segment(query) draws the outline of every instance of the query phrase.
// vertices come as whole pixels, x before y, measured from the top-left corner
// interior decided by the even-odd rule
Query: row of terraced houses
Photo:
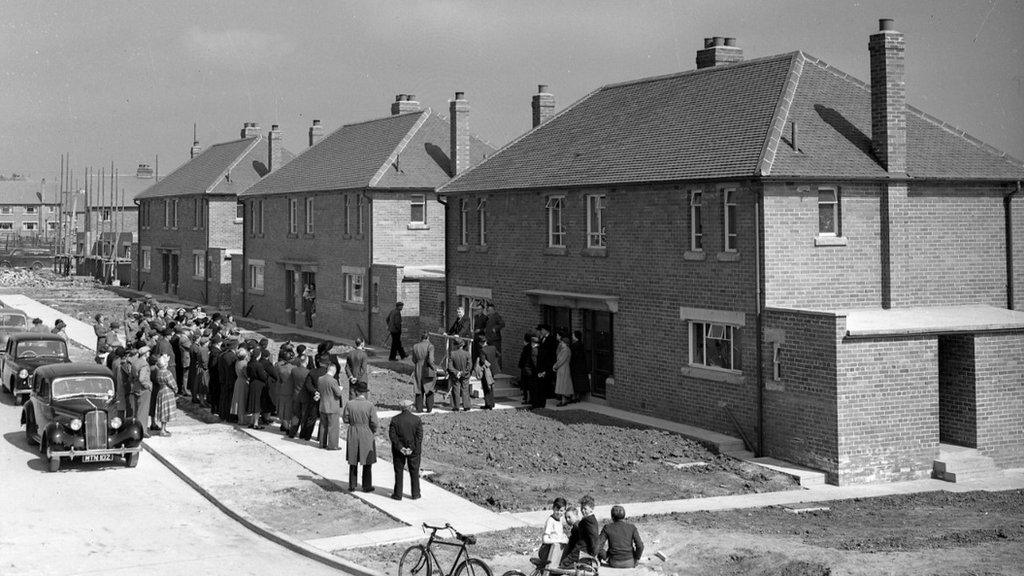
[[[470,132],[468,99],[457,92],[444,115],[399,94],[386,117],[344,125],[327,136],[317,121],[309,130],[309,147],[295,156],[280,147],[280,131],[246,124],[239,139],[201,150],[194,142],[191,161],[140,195],[136,287],[233,309],[238,314],[288,325],[303,325],[302,294],[306,285],[316,285],[315,330],[380,343],[387,337],[384,319],[396,301],[406,302],[411,332],[445,327],[455,306],[497,305],[507,323],[502,365],[515,376],[519,336],[541,322],[583,333],[594,402],[743,438],[750,451],[822,471],[832,484],[899,480],[954,473],[953,454],[962,466],[1002,468],[1024,466],[1024,312],[1024,217],[1020,190],[1024,164],[906,103],[904,37],[885,19],[867,41],[871,78],[865,83],[802,51],[748,60],[732,38],[707,38],[691,71],[603,86],[558,113],[545,85],[532,97],[534,128],[497,151]]]

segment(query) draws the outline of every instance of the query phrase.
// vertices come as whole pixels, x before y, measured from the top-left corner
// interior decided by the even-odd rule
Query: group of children
[[[540,567],[546,565],[572,568],[581,562],[581,556],[584,552],[591,557],[599,559],[608,566],[616,568],[631,568],[637,566],[642,556],[644,546],[634,525],[624,521],[625,509],[618,505],[611,507],[611,522],[598,532],[598,524],[594,514],[595,503],[592,497],[588,495],[581,498],[579,506],[570,506],[563,497],[554,499],[551,516],[547,518],[538,555]]]

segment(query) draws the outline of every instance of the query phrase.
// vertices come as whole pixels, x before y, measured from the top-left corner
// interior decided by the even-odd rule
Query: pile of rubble
[[[55,283],[39,274],[28,269],[6,268],[0,268],[0,287],[34,287],[47,288],[54,287]]]

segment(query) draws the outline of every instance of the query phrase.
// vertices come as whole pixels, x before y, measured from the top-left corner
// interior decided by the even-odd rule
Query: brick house
[[[927,477],[941,452],[955,449],[1000,467],[1024,466],[1024,314],[1013,311],[1024,306],[1024,217],[1020,195],[1023,164],[905,103],[904,38],[887,19],[870,38],[871,83],[862,82],[802,51],[745,61],[733,39],[706,39],[693,71],[603,86],[438,190],[447,206],[447,299],[450,305],[482,298],[495,302],[508,324],[508,342],[540,322],[583,331],[594,398],[612,406],[742,437],[753,452],[825,471],[828,482],[840,484]],[[519,346],[505,346],[504,366],[516,366]]]
[[[303,287],[310,283],[316,285],[316,313],[312,326],[317,330],[348,338],[362,337],[370,342],[385,342],[388,338],[385,319],[397,300],[405,302],[406,334],[413,334],[419,329],[420,281],[440,278],[444,269],[444,212],[436,202],[436,188],[449,181],[451,175],[479,162],[494,149],[468,132],[469,106],[462,93],[456,93],[447,118],[421,107],[411,95],[399,95],[391,107],[391,116],[343,126],[325,137],[317,120],[310,129],[310,147],[279,171],[262,180],[240,195],[247,214],[244,242],[245,265],[236,284],[236,312],[277,323],[306,326],[302,306]]]
[[[281,146],[280,132],[275,124],[266,138],[262,135],[258,124],[246,122],[241,132],[240,139],[216,144],[203,151],[196,140],[190,150],[190,160],[135,197],[139,207],[138,228],[139,249],[135,257],[136,288],[149,292],[172,295],[188,300],[225,307],[230,306],[231,290],[231,257],[242,250],[242,213],[239,208],[238,194],[292,158],[291,154]]]
[[[54,236],[59,225],[59,211],[60,198],[57,183],[44,180],[34,180],[18,175],[10,177],[0,177],[0,238],[19,236]]]

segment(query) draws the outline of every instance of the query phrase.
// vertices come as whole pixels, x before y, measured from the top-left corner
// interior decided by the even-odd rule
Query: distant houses
[[[239,139],[215,144],[204,150],[195,141],[190,151],[190,160],[136,196],[138,207],[138,254],[136,259],[135,286],[149,292],[171,295],[196,302],[228,307],[231,301],[231,257],[241,255],[243,214],[237,198],[240,193],[292,158],[292,154],[283,148],[275,125],[265,137],[257,123],[246,122],[241,130]]]
[[[283,324],[305,326],[339,336],[381,342],[388,338],[385,319],[397,301],[405,302],[406,333],[415,333],[419,328],[421,282],[433,281],[443,286],[445,214],[434,191],[459,172],[482,161],[494,149],[469,132],[469,104],[460,91],[450,103],[447,117],[421,107],[412,95],[399,95],[391,107],[391,116],[345,125],[320,140],[310,128],[310,147],[282,169],[261,180],[239,195],[246,214],[244,241],[244,267],[236,278],[234,305],[237,313]],[[315,285],[315,317],[304,314],[303,293]],[[425,302],[436,307],[443,291],[438,287],[436,297]],[[430,329],[436,329],[442,320],[436,316]]]

